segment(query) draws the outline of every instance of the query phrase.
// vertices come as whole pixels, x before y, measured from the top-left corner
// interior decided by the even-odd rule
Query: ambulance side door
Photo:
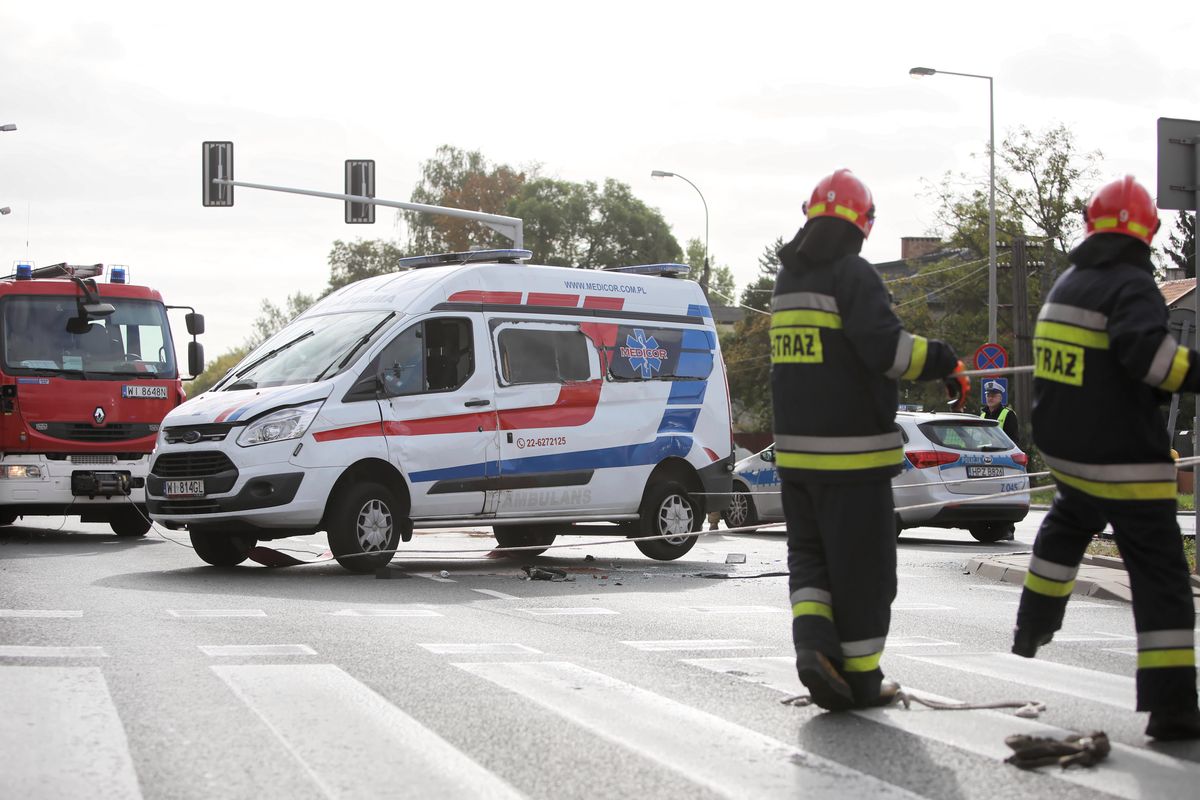
[[[485,331],[477,315],[426,317],[403,330],[382,350],[379,361],[380,408],[390,461],[406,476],[412,490],[412,518],[480,516],[484,511],[485,488],[496,478],[499,458],[493,372]]]

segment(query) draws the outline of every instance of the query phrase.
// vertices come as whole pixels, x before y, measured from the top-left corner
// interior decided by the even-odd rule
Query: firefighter
[[[1200,390],[1200,354],[1179,345],[1168,330],[1168,311],[1152,276],[1151,241],[1160,224],[1151,194],[1130,175],[1102,186],[1085,206],[1086,238],[1069,255],[1072,266],[1057,280],[1040,312],[1035,332],[1033,437],[1058,486],[1054,501],[1038,532],[1018,611],[1012,652],[1029,658],[1059,630],[1078,567],[1092,536],[1111,523],[1130,578],[1138,649],[1137,710],[1150,712],[1146,735],[1160,740],[1200,738],[1200,713],[1197,709],[1193,602],[1176,514],[1176,480],[1169,439],[1158,407],[1172,392]]]
[[[963,368],[950,346],[907,333],[891,309],[889,295],[874,267],[858,255],[873,225],[875,211],[870,190],[848,170],[842,169],[820,180],[805,206],[806,224],[778,253],[782,266],[773,292],[771,330],[772,387],[776,457],[788,534],[788,566],[798,673],[816,704],[831,711],[891,703],[898,686],[884,679],[879,665],[890,621],[890,606],[896,591],[895,514],[890,479],[900,472],[904,446],[895,422],[899,379],[939,379]],[[969,380],[963,375],[949,381],[959,410],[968,395]]]

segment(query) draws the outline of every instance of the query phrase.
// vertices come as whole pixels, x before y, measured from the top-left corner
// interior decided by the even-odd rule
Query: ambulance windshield
[[[101,380],[172,379],[176,377],[175,353],[164,306],[156,301],[105,297],[104,301],[115,307],[115,312],[101,319],[80,319],[75,295],[9,296],[0,303],[3,337],[3,360],[5,373],[16,375],[58,376],[67,378]]]
[[[224,379],[211,391],[229,391],[311,383],[335,376],[353,364],[354,356],[362,352],[394,316],[394,312],[369,311],[335,314],[296,320],[254,350]]]

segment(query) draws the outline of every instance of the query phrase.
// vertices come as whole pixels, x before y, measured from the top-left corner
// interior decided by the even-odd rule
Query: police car
[[[966,528],[978,542],[996,542],[1010,537],[1016,523],[1028,515],[1029,495],[1017,495],[973,502],[962,502],[972,496],[1028,489],[1027,455],[1015,446],[996,421],[966,415],[923,412],[899,412],[896,421],[905,442],[903,472],[893,479],[897,535],[911,527]],[[732,501],[722,516],[729,527],[750,527],[784,520],[773,446],[736,463]]]

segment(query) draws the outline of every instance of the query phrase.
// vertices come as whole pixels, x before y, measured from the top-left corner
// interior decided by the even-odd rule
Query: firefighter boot
[[[829,658],[818,650],[797,650],[797,668],[800,680],[809,691],[813,702],[827,711],[843,711],[852,708],[855,704],[850,686]]]
[[[895,702],[901,689],[900,685],[895,681],[890,679],[884,678],[881,683],[879,689],[878,694],[871,698],[863,700],[861,699],[856,702],[856,707],[861,708],[881,707],[890,705]]]
[[[1200,739],[1200,711],[1194,709],[1187,711],[1171,710],[1151,711],[1145,734],[1150,737],[1160,741]]]
[[[1014,638],[1011,650],[1013,654],[1027,658],[1034,658],[1039,647],[1052,641],[1053,633],[1037,634],[1019,627],[1014,629]]]

